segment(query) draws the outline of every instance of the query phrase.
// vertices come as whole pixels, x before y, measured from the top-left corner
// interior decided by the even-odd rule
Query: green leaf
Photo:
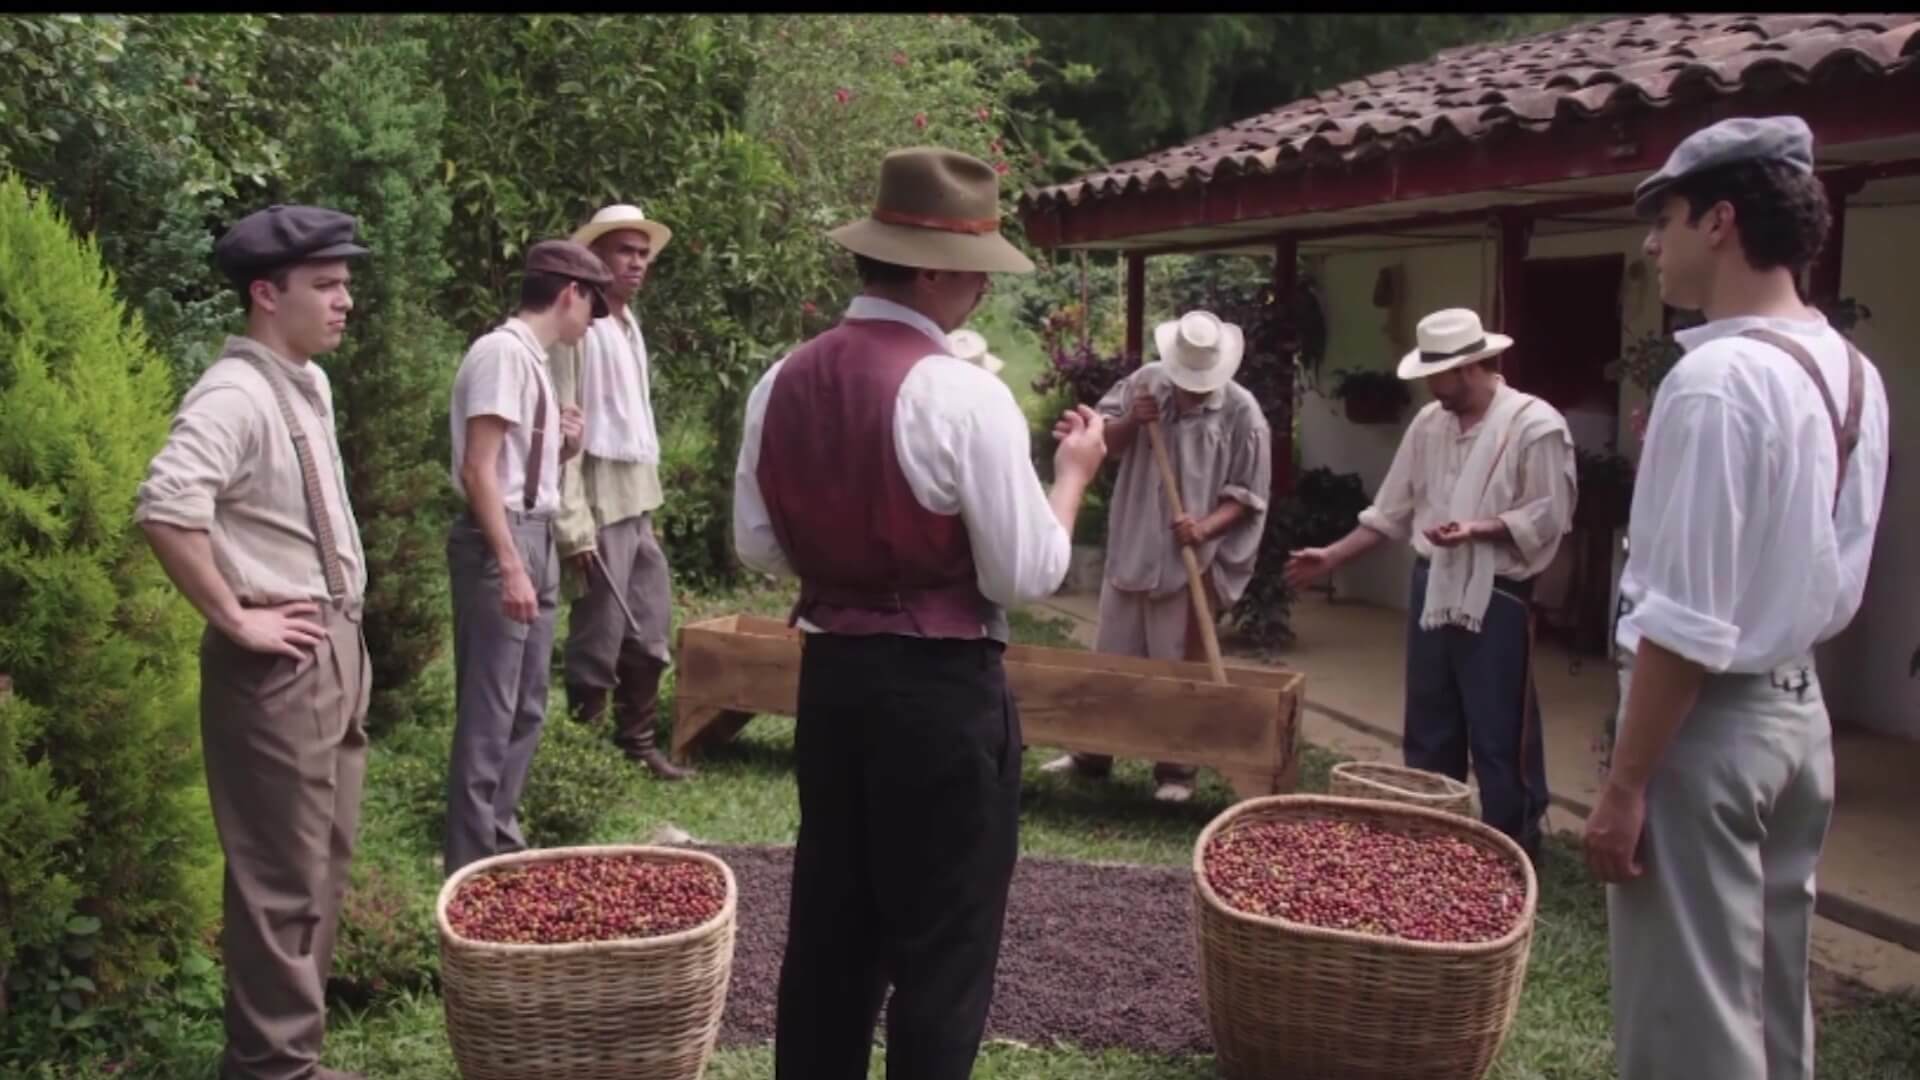
[[[103,926],[98,918],[90,916],[76,916],[69,919],[66,925],[66,933],[77,936],[88,936],[97,934]]]
[[[203,975],[213,970],[214,966],[212,960],[202,953],[194,952],[187,955],[180,965],[181,972],[187,976],[196,977]]]
[[[87,993],[98,993],[95,983],[87,976],[73,976],[66,981],[66,988],[71,991],[79,991]]]

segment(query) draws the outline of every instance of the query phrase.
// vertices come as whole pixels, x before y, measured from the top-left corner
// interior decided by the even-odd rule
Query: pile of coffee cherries
[[[663,861],[626,855],[563,858],[476,874],[463,883],[448,904],[448,919],[454,931],[467,939],[500,944],[559,944],[656,937],[690,929],[713,919],[725,905],[726,885],[720,872],[705,863],[688,860]]]

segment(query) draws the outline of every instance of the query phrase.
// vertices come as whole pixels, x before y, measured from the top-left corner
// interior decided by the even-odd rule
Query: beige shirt
[[[559,425],[559,401],[548,372],[545,353],[531,329],[519,318],[510,318],[499,327],[476,340],[463,359],[454,382],[450,411],[452,446],[451,478],[455,488],[465,499],[465,486],[461,479],[468,419],[477,416],[498,416],[510,422],[496,464],[496,474],[505,508],[516,513],[527,510],[524,497],[536,410],[542,388],[546,398],[546,418],[536,498],[531,512],[552,514],[559,510],[559,452],[563,438]]]
[[[315,453],[324,499],[352,603],[363,599],[366,581],[365,559],[347,491],[334,425],[330,385],[324,371],[315,363],[294,364],[249,337],[228,337],[221,355],[188,392],[174,418],[168,439],[153,460],[136,496],[135,522],[155,521],[209,533],[216,568],[237,599],[250,606],[329,598],[321,556],[307,503],[304,482],[293,440],[266,377],[241,356],[252,354],[273,363],[285,377],[290,407]]]
[[[595,548],[598,529],[653,511],[664,502],[658,467],[655,462],[611,460],[586,450],[562,467],[561,508],[554,527],[557,552],[564,558]],[[647,354],[636,317],[630,312],[624,322],[612,315],[596,320],[579,348],[556,344],[548,353],[555,389],[562,403],[580,406],[589,427],[594,423],[592,404],[580,401],[580,370],[583,350],[602,349],[618,353],[638,373],[648,433],[655,432]],[[652,447],[657,458],[657,433]]]
[[[1237,602],[1251,578],[1266,518],[1271,481],[1270,428],[1254,396],[1240,384],[1231,382],[1207,397],[1197,409],[1182,415],[1176,411],[1174,391],[1159,362],[1145,365],[1109,390],[1096,407],[1108,417],[1121,417],[1130,407],[1136,385],[1150,387],[1160,404],[1162,432],[1185,512],[1197,520],[1212,512],[1224,498],[1235,500],[1250,509],[1229,531],[1198,546],[1194,551],[1223,608]],[[1185,563],[1172,530],[1172,516],[1149,435],[1142,430],[1122,459],[1111,500],[1106,561],[1106,578],[1116,589],[1164,597],[1189,587]]]
[[[1514,580],[1530,580],[1548,567],[1571,524],[1576,497],[1575,454],[1564,420],[1542,400],[1517,422],[1508,454],[1515,455],[1516,485],[1511,507],[1496,515],[1508,527],[1513,542],[1495,544],[1495,575]],[[1372,505],[1360,514],[1359,523],[1392,539],[1409,541],[1418,555],[1431,559],[1434,550],[1423,534],[1429,528],[1449,522],[1453,488],[1483,425],[1463,432],[1458,417],[1434,401],[1421,410],[1406,432]]]

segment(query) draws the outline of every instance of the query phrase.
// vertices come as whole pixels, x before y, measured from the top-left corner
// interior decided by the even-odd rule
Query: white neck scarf
[[[659,446],[651,408],[648,354],[638,323],[629,312],[630,323],[623,324],[616,313],[594,321],[580,347],[579,398],[585,421],[583,448],[587,453],[605,460],[658,464]]]
[[[1449,520],[1464,523],[1493,516],[1512,503],[1514,470],[1501,467],[1508,457],[1520,414],[1539,399],[1511,389],[1502,380],[1456,481],[1449,505]],[[1425,630],[1453,624],[1478,634],[1493,591],[1495,556],[1491,544],[1469,540],[1451,547],[1435,547],[1432,557],[1420,626]]]

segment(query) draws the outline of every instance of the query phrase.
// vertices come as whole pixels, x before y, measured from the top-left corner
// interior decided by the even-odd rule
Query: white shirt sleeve
[[[932,513],[961,515],[967,528],[981,594],[1005,608],[1041,599],[1058,589],[1068,569],[1071,539],[1055,517],[1031,461],[1030,435],[1026,419],[1005,383],[982,369],[950,357],[929,357],[914,368],[901,386],[895,409],[895,446],[902,471],[918,502]]]
[[[1713,391],[1664,386],[1644,444],[1631,516],[1630,539],[1636,582],[1633,610],[1622,619],[1622,638],[1633,641],[1646,638],[1716,673],[1729,669],[1741,630],[1733,621],[1737,600],[1752,583],[1755,567],[1742,562],[1742,533],[1753,520],[1763,520],[1772,512],[1767,463],[1771,455],[1764,426],[1744,408]]]
[[[757,471],[766,410],[775,380],[784,363],[784,357],[764,374],[751,393],[746,408],[740,450],[734,478],[733,527],[735,550],[744,564],[755,570],[780,576],[793,577],[793,571],[776,537],[757,478]]]

